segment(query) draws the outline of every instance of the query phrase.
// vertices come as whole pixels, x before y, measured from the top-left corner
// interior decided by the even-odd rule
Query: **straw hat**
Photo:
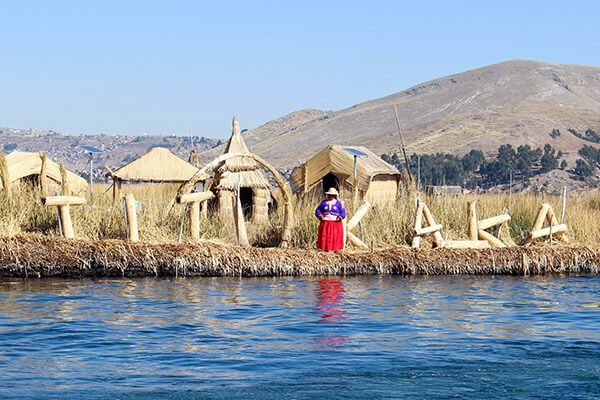
[[[330,188],[329,190],[324,193],[327,195],[333,195],[337,197],[338,195],[339,197],[339,192],[334,188]]]

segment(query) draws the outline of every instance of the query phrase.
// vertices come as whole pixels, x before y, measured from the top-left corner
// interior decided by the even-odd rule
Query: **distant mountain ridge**
[[[527,144],[537,147],[549,143],[565,153],[568,160],[576,158],[577,150],[585,144],[597,145],[572,134],[568,129],[573,128],[581,132],[591,129],[600,132],[600,67],[555,64],[546,62],[517,60],[488,66],[426,82],[392,95],[364,102],[339,111],[300,110],[243,133],[252,151],[271,161],[280,168],[293,167],[328,144],[364,145],[381,154],[399,151],[399,143],[393,107],[397,105],[400,122],[409,152],[426,153],[441,152],[464,153],[473,148],[493,153],[501,144],[510,143],[514,145]],[[204,156],[207,160],[220,153],[220,147],[205,152]],[[559,135],[549,135],[554,130],[558,130]]]
[[[45,151],[51,158],[60,163],[65,163],[66,167],[75,172],[85,175],[89,173],[89,154],[80,146],[84,145],[98,148],[102,153],[94,156],[94,174],[99,177],[103,175],[105,165],[114,170],[143,154],[153,147],[165,147],[186,160],[189,156],[192,148],[200,152],[204,151],[218,145],[220,141],[204,137],[174,136],[143,135],[139,136],[113,135],[79,135],[65,134],[53,131],[22,130],[15,128],[0,128],[0,149],[6,152],[14,150],[38,152],[36,151]]]
[[[588,129],[600,134],[600,67],[556,64],[538,61],[515,60],[492,65],[432,80],[384,97],[368,101],[337,111],[307,109],[299,110],[267,122],[242,134],[250,149],[281,169],[288,170],[330,144],[365,145],[378,154],[398,152],[400,147],[394,112],[396,106],[409,153],[448,152],[462,154],[476,148],[492,154],[501,144],[527,144],[537,148],[549,143],[563,152],[570,163],[577,157],[577,151],[585,144],[600,147],[585,134]],[[104,165],[115,168],[157,146],[167,147],[186,160],[192,147],[188,136],[67,135],[51,131],[36,131],[0,128],[0,144],[26,151],[45,151],[52,157],[76,172],[87,172],[89,158],[80,145],[92,145],[105,151],[97,157],[98,175]],[[222,140],[195,136],[193,145],[206,163],[223,152]]]

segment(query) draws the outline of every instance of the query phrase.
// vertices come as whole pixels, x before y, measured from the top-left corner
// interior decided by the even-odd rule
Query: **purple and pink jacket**
[[[342,219],[346,218],[346,210],[343,205],[342,202],[336,199],[335,203],[331,207],[326,200],[322,201],[316,209],[315,214],[317,218],[328,216],[333,216],[337,217],[338,216],[342,218]]]

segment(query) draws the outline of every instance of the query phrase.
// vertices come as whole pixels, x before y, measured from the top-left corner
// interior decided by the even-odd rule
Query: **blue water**
[[[0,284],[0,399],[143,399],[256,398],[260,399],[345,398],[477,399],[534,398],[588,399],[600,397],[600,277],[577,276],[569,277],[436,277],[414,278],[388,277],[235,279],[3,280]]]

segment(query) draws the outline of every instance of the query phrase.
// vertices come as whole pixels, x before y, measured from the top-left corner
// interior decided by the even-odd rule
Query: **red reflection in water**
[[[318,305],[318,310],[321,315],[319,321],[322,322],[336,323],[348,319],[346,316],[346,310],[339,308],[344,298],[344,291],[343,282],[337,279],[323,279],[319,280]],[[331,350],[346,343],[347,337],[338,333],[336,328],[331,332],[324,332],[325,336],[315,339],[319,350]]]
[[[338,322],[347,319],[345,316],[346,311],[338,307],[343,299],[344,293],[345,292],[342,281],[335,279],[321,279],[319,282],[318,310],[322,313],[321,319],[319,320],[326,322]]]

